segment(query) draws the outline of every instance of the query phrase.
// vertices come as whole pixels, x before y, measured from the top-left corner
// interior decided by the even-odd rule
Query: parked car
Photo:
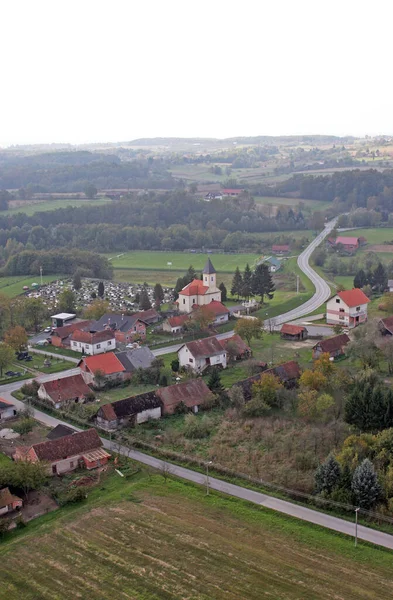
[[[30,355],[26,357],[25,360],[26,361],[32,361],[33,359],[34,358]]]
[[[17,374],[13,371],[8,371],[4,374],[8,377],[13,377]]]
[[[19,352],[17,356],[17,360],[22,361],[20,360],[25,360],[28,356],[28,351],[21,351],[23,352]]]
[[[45,333],[50,333],[52,332],[52,328],[50,327],[46,327],[44,330]]]
[[[39,346],[44,346],[48,345],[48,341],[46,340],[40,340],[36,342],[36,345]]]

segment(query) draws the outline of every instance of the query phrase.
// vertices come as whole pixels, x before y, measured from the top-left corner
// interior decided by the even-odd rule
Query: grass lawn
[[[82,355],[81,353],[75,352],[67,348],[60,348],[49,344],[46,346],[40,346],[34,345],[33,348],[35,348],[46,353],[50,356],[50,354],[61,355],[70,357],[80,359]]]
[[[138,474],[132,478],[121,478],[113,473],[103,476],[101,484],[91,491],[87,501],[81,505],[69,505],[36,520],[5,539],[0,547],[0,597],[9,600],[67,600],[71,598],[102,600],[109,598],[144,600],[179,600],[185,598],[207,600],[259,600],[264,596],[277,599],[320,600],[340,598],[347,600],[390,598],[393,576],[391,552],[361,543],[356,550],[351,539],[256,506],[212,492],[207,496],[203,488],[171,479],[165,483],[161,475]]]
[[[100,406],[105,404],[110,403],[151,391],[158,386],[152,385],[144,385],[132,384],[128,386],[122,386],[113,388],[108,390],[96,392],[96,397],[101,401],[96,405]]]
[[[384,242],[390,242],[393,238],[393,228],[386,228],[380,227],[378,228],[361,228],[344,232],[339,235],[343,235],[353,237],[365,237],[368,245],[376,244],[380,244]],[[363,249],[367,249],[366,245]]]
[[[33,361],[25,363],[25,361],[21,361],[20,360],[21,364],[25,364],[29,367],[37,370],[43,373],[54,373],[73,368],[75,365],[74,363],[60,359],[52,357],[49,355],[46,357],[45,355],[36,353],[32,353]],[[47,358],[51,361],[51,367],[45,367],[44,363]]]
[[[40,283],[40,275],[32,275],[27,277],[25,276],[14,276],[0,277],[0,293],[1,293],[9,297],[15,297],[23,293],[23,286],[29,286],[30,288],[32,283]],[[43,275],[43,284],[48,283],[57,280],[62,275]]]
[[[0,452],[0,467],[11,463],[12,461],[13,460],[6,455]]]
[[[114,269],[113,279],[119,282],[139,284],[147,283],[153,286],[158,282],[165,287],[174,287],[178,278],[184,277],[186,271],[188,267],[181,271],[156,270],[120,269]],[[219,285],[222,281],[227,288],[230,289],[233,277],[233,273],[219,273],[217,281]]]
[[[47,211],[51,211],[62,208],[88,206],[93,206],[106,204],[112,201],[108,198],[84,199],[83,200],[66,198],[62,199],[55,198],[57,199],[38,202],[31,202],[27,201],[22,205],[16,208],[12,208],[2,212],[2,215],[12,215],[22,213],[31,216],[38,212]]]

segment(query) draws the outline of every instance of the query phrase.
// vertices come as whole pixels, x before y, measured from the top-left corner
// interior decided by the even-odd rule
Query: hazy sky
[[[0,95],[0,145],[47,142],[127,141],[138,137],[169,136],[199,136],[226,137],[238,135],[267,135],[311,133],[369,135],[382,133],[393,134],[392,29],[393,3],[389,0],[364,1],[280,0],[105,0],[3,0],[0,10],[1,27],[0,46],[2,85]]]

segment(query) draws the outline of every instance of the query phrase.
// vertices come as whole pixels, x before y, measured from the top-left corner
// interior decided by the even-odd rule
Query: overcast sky
[[[364,1],[360,0],[274,0],[87,0],[4,0],[0,7],[1,37],[0,145],[60,142],[76,143],[132,140],[139,137],[168,136],[227,137],[241,135],[327,134],[393,134],[392,33],[393,3],[389,0]]]

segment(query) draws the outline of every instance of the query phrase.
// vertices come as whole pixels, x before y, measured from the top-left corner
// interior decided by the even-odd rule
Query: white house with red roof
[[[370,301],[361,289],[355,288],[353,289],[339,292],[327,302],[326,313],[326,319],[328,324],[335,325],[339,324],[344,327],[353,328],[362,323],[367,322],[367,306]]]
[[[187,285],[179,292],[178,303],[179,311],[183,313],[190,313],[194,307],[208,305],[212,300],[221,302],[221,291],[217,288],[216,281],[216,271],[211,262],[210,258],[208,258],[203,271],[203,280],[195,279]]]

